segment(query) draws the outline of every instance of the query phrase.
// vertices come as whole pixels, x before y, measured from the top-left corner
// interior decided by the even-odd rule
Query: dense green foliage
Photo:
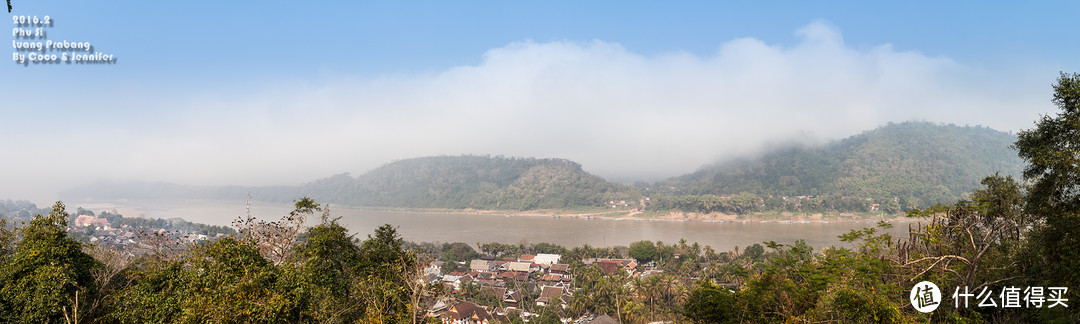
[[[88,300],[95,300],[98,296],[93,271],[101,266],[94,258],[83,252],[81,243],[67,237],[65,230],[68,215],[63,204],[58,201],[47,216],[37,215],[28,225],[16,229],[17,241],[6,239],[4,243],[13,244],[4,248],[8,253],[2,256],[0,267],[0,318],[15,319],[20,322],[57,323],[67,316],[83,311],[90,313],[98,310],[87,307],[76,310],[78,299],[86,307]]]
[[[637,197],[628,186],[610,183],[599,177],[584,172],[578,164],[567,160],[555,159],[526,159],[479,156],[466,156],[448,157],[444,156],[403,160],[389,164],[358,177],[352,191],[340,189],[348,186],[328,186],[318,182],[304,186],[312,195],[319,196],[317,187],[338,189],[327,193],[331,201],[340,199],[342,203],[364,206],[461,208],[477,208],[523,210],[585,206],[602,206],[609,200],[625,200]]]
[[[644,241],[639,241],[631,243],[629,247],[629,256],[643,263],[647,263],[657,259],[659,254],[655,245],[650,241],[646,240]]]
[[[769,243],[771,251],[756,258],[747,254],[738,257],[724,265],[712,276],[742,282],[735,287],[731,283],[717,284],[712,280],[701,281],[692,291],[684,308],[686,316],[698,322],[721,323],[754,322],[758,323],[779,322],[823,322],[884,323],[900,322],[901,315],[901,286],[890,282],[887,273],[891,264],[879,257],[881,243],[889,240],[888,236],[874,236],[874,229],[850,233],[849,239],[868,240],[861,245],[862,251],[831,248],[815,255],[810,247],[801,242],[788,246]]]
[[[743,159],[705,167],[693,173],[663,181],[654,186],[659,193],[677,196],[696,195],[706,200],[709,196],[749,194],[762,199],[773,197],[817,196],[831,199],[838,211],[860,211],[869,207],[866,197],[881,205],[896,198],[905,210],[958,200],[965,193],[975,188],[982,176],[999,172],[1011,175],[1019,174],[1020,161],[1009,147],[1014,138],[1009,134],[982,127],[965,127],[917,122],[906,122],[888,125],[819,147],[795,146],[771,151],[756,159]],[[781,201],[764,209],[782,211],[785,207]],[[740,208],[718,208],[736,213]],[[718,209],[696,207],[682,209]],[[681,206],[678,200],[671,205]]]
[[[1023,173],[1024,177],[1030,184],[1024,211],[1045,224],[1035,232],[1032,239],[1035,243],[1032,254],[1036,259],[1034,266],[1039,268],[1040,277],[1046,282],[1077,287],[1080,282],[1080,251],[1080,154],[1080,73],[1067,74],[1062,73],[1055,87],[1052,102],[1060,108],[1059,114],[1042,116],[1038,121],[1035,128],[1020,132],[1018,140],[1015,145],[1020,155],[1027,163]]]
[[[427,288],[418,279],[418,264],[414,253],[406,250],[394,227],[385,225],[363,241],[353,238],[344,227],[324,215],[322,223],[305,231],[302,239],[251,235],[263,232],[294,233],[282,228],[304,223],[277,222],[252,224],[271,228],[242,227],[241,236],[224,238],[203,244],[165,242],[168,246],[150,244],[150,250],[137,257],[84,244],[67,237],[65,231],[68,215],[59,201],[48,216],[36,216],[26,226],[12,227],[0,219],[0,322],[27,323],[97,322],[110,323],[295,323],[415,322],[420,313],[420,298]],[[290,216],[310,216],[323,208],[305,197]],[[275,240],[291,242],[288,254],[270,253]]]

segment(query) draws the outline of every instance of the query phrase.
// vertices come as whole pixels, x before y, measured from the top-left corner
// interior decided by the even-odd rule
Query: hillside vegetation
[[[1019,175],[1021,161],[1010,147],[1016,136],[984,127],[966,127],[919,122],[894,123],[819,147],[793,146],[771,151],[756,159],[742,159],[704,167],[695,172],[660,182],[656,186],[661,194],[678,197],[694,196],[706,201],[710,196],[751,195],[765,201],[765,209],[791,209],[791,198],[784,202],[783,197],[804,197],[802,205],[826,208],[831,204],[837,210],[860,210],[876,202],[883,205],[894,203],[905,209],[954,201],[979,185],[979,181],[987,174]],[[813,198],[828,200],[823,203],[812,203]]]
[[[603,206],[607,201],[634,199],[637,195],[631,187],[606,181],[602,178],[583,171],[580,165],[569,160],[478,156],[442,156],[410,159],[391,163],[355,178],[343,174],[306,184],[302,189],[303,194],[342,204],[380,207],[461,208],[524,210],[577,207],[582,206]]]

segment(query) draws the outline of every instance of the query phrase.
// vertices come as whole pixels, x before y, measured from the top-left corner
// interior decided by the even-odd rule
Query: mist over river
[[[855,229],[875,226],[876,222],[789,223],[781,222],[725,222],[624,219],[506,216],[456,212],[425,212],[376,210],[348,207],[331,206],[331,216],[340,218],[339,222],[363,239],[384,223],[394,225],[405,240],[420,242],[462,242],[474,245],[479,242],[526,243],[550,242],[569,248],[586,244],[593,246],[627,246],[633,241],[646,240],[674,243],[681,239],[711,246],[718,251],[725,251],[737,246],[741,248],[765,241],[792,244],[799,239],[803,239],[816,250],[829,245],[847,245],[836,237]],[[115,210],[127,217],[170,218],[178,217],[193,222],[227,226],[239,216],[247,213],[244,201],[174,201],[71,202],[68,208],[81,207],[95,211]],[[275,221],[293,209],[291,204],[251,202],[251,212],[256,218]],[[894,227],[887,231],[894,235],[906,237],[909,225],[915,222],[893,222]],[[309,225],[320,221],[317,215],[309,219]]]

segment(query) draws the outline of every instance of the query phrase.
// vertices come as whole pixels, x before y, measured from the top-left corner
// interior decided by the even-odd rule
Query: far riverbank
[[[856,229],[876,226],[877,220],[803,220],[729,219],[707,216],[667,217],[631,216],[627,214],[606,216],[600,211],[557,214],[553,211],[536,211],[528,213],[493,211],[415,210],[358,208],[333,205],[331,209],[331,217],[341,217],[339,222],[362,239],[384,223],[396,226],[404,239],[417,242],[464,242],[470,244],[496,242],[512,244],[546,242],[572,247],[587,244],[594,246],[627,246],[632,242],[642,240],[661,241],[669,243],[685,240],[711,246],[719,251],[770,241],[791,245],[800,238],[815,248],[849,245],[839,241],[838,236]],[[180,218],[193,222],[228,226],[235,219],[249,212],[245,202],[227,201],[177,200],[173,201],[119,201],[111,202],[71,201],[68,208],[81,207],[99,212],[105,210],[120,212],[127,217]],[[293,209],[290,204],[251,202],[250,211],[254,217],[270,221],[277,220]],[[919,220],[900,217],[889,222],[904,222],[884,231],[895,236],[907,236],[907,228]],[[309,224],[317,223],[319,218],[309,219]]]

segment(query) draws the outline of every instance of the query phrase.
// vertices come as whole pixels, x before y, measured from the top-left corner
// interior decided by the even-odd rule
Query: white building
[[[551,264],[558,263],[561,256],[557,254],[538,254],[533,258],[533,263],[541,265],[546,265],[550,266]]]

